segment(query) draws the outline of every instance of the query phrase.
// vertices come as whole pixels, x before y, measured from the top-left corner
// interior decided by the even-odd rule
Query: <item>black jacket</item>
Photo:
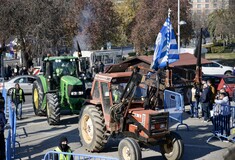
[[[200,98],[200,102],[203,103],[209,103],[211,98],[211,94],[212,94],[210,89],[211,88],[207,87],[203,90],[202,94]]]

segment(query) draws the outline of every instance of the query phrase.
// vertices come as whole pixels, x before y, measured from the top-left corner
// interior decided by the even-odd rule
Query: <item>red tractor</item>
[[[143,93],[143,86],[146,86],[146,82],[145,77],[138,73],[138,69],[134,69],[134,72],[124,72],[100,74],[95,75],[91,92],[91,99],[87,101],[81,112],[79,122],[79,130],[81,141],[88,151],[93,152],[98,152],[102,151],[110,136],[117,134],[122,134],[125,138],[120,141],[118,148],[118,153],[121,160],[141,160],[141,153],[140,144],[151,146],[160,145],[161,154],[167,159],[172,160],[177,160],[182,158],[184,150],[184,145],[180,135],[169,130],[169,112],[161,112],[147,108],[145,104],[145,99],[142,97]]]

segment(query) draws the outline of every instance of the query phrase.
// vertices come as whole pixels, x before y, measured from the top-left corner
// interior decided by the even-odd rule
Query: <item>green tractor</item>
[[[61,56],[59,57],[46,57],[43,62],[43,69],[44,73],[43,75],[39,75],[33,85],[32,94],[32,98],[35,115],[42,116],[47,116],[47,120],[50,125],[55,125],[60,123],[60,115],[62,110],[69,110],[73,113],[79,113],[80,110],[84,101],[85,95],[85,87],[84,80],[80,77],[81,63],[79,58],[70,56]]]

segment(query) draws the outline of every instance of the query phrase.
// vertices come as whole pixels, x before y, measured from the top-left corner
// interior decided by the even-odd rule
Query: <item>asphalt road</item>
[[[39,117],[35,116],[33,111],[32,104],[32,96],[26,96],[26,102],[23,106],[23,119],[17,122],[17,135],[16,139],[20,145],[16,145],[16,150],[15,159],[19,159],[24,160],[28,159],[39,160],[43,159],[45,153],[52,150],[56,147],[61,136],[64,135],[68,137],[69,143],[74,153],[87,154],[97,155],[102,156],[114,157],[118,158],[117,147],[120,139],[111,138],[105,148],[103,152],[99,153],[87,153],[80,142],[79,134],[77,129],[78,125],[78,115],[63,115],[61,118],[61,125],[51,126],[47,125],[46,117]],[[212,123],[204,123],[199,119],[189,118],[187,112],[184,115],[185,121],[183,122],[189,125],[189,131],[186,130],[184,126],[181,126],[178,132],[182,137],[185,145],[184,157],[182,158],[185,160],[197,159],[206,160],[221,160],[226,148],[232,145],[230,142],[222,142],[215,140],[207,144],[206,141],[213,134],[210,132],[212,129]],[[155,159],[163,159],[157,146],[152,148],[148,148],[142,149],[142,158],[146,160]],[[178,123],[171,122],[170,129],[174,131]]]

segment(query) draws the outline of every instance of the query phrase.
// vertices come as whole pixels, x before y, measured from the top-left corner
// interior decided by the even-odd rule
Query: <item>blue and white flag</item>
[[[177,44],[176,39],[172,25],[170,21],[170,18],[168,17],[165,22],[158,35],[155,44],[153,60],[151,67],[153,69],[158,70],[158,68],[163,68],[169,64],[170,64],[179,60],[178,48]]]

